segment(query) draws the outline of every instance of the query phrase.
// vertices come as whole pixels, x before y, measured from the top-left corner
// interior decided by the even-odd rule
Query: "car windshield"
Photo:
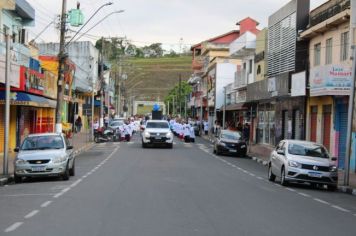
[[[328,152],[326,150],[323,146],[315,144],[302,144],[290,143],[288,146],[288,153],[292,154],[293,155],[297,155],[306,156],[322,158],[329,158]]]
[[[55,149],[60,149],[64,148],[64,144],[61,136],[53,135],[48,135],[46,136],[41,136],[27,137],[24,141],[22,145],[21,150],[36,150]]]
[[[123,122],[121,121],[115,121],[113,122],[112,122],[110,126],[122,126],[123,124]]]
[[[146,128],[169,128],[168,123],[162,122],[148,122],[146,126]]]
[[[221,133],[221,138],[225,139],[238,140],[242,138],[242,137],[241,133],[237,132],[225,132],[227,131]]]

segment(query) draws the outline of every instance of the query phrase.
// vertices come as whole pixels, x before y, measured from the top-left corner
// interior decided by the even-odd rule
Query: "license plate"
[[[237,151],[238,150],[234,150],[230,149],[229,152],[236,153]]]
[[[161,138],[159,137],[155,137],[156,140],[161,140]]]
[[[321,173],[315,172],[309,172],[308,175],[309,177],[313,177],[320,178],[322,177]]]
[[[245,145],[241,145],[241,148],[246,148],[246,146]]]
[[[32,172],[42,172],[46,170],[46,167],[42,166],[37,166],[39,167],[33,167],[31,168]]]

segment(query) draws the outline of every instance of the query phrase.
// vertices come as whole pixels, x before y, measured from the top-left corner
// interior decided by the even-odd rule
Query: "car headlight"
[[[149,138],[150,137],[150,133],[146,131],[145,133],[144,131],[144,136],[145,138]]]
[[[225,143],[220,141],[218,144],[218,145],[226,147],[225,146],[227,145]]]
[[[295,161],[289,161],[288,164],[290,167],[300,168],[301,166],[301,164]]]
[[[330,172],[336,172],[337,171],[337,167],[335,166],[330,166],[329,168]]]
[[[171,137],[172,139],[172,135],[173,136],[171,132],[170,132],[166,134],[166,138],[170,139]]]
[[[27,161],[23,159],[17,159],[15,163],[18,165],[22,165],[27,164]]]
[[[61,163],[67,160],[67,157],[65,156],[61,156],[59,157],[54,158],[53,157],[52,162],[56,164]]]

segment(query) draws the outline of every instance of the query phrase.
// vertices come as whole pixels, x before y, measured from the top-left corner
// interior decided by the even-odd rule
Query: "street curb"
[[[73,153],[75,157],[91,148],[94,144],[95,143],[91,142],[80,148]],[[11,175],[9,176],[0,178],[0,187],[3,186],[7,185],[8,184],[13,182],[13,175]]]
[[[356,189],[346,186],[338,186],[338,191],[344,193],[349,194],[355,196],[356,196]],[[257,157],[252,157],[252,160],[256,161],[256,162],[261,164],[265,166],[268,166],[268,162],[261,159]]]

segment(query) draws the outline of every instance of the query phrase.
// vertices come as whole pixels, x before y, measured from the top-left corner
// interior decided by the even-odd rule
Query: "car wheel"
[[[285,169],[283,166],[281,172],[281,177],[279,178],[281,178],[280,182],[282,186],[287,186],[288,184],[288,183],[285,179]]]
[[[146,148],[147,147],[146,142],[145,144],[142,140],[142,148]]]
[[[62,174],[62,179],[66,181],[69,180],[70,176],[69,166],[67,165],[65,172]]]
[[[337,185],[327,185],[327,189],[328,191],[332,191],[333,192],[337,190]]]
[[[97,136],[94,137],[94,142],[97,143],[101,142],[99,141],[99,137]]]
[[[213,152],[215,154],[216,154],[216,150],[214,145]]]
[[[17,183],[21,183],[22,181],[22,177],[15,174],[14,175],[14,182]]]
[[[217,147],[216,150],[216,155],[219,155],[217,156],[221,155],[221,153]]]
[[[73,166],[72,167],[69,171],[70,176],[75,176],[75,160],[73,160]]]
[[[168,146],[169,149],[172,149],[173,147],[173,143],[169,143]]]
[[[268,180],[272,182],[274,182],[276,177],[273,173],[272,170],[271,164],[270,163],[268,170]]]

